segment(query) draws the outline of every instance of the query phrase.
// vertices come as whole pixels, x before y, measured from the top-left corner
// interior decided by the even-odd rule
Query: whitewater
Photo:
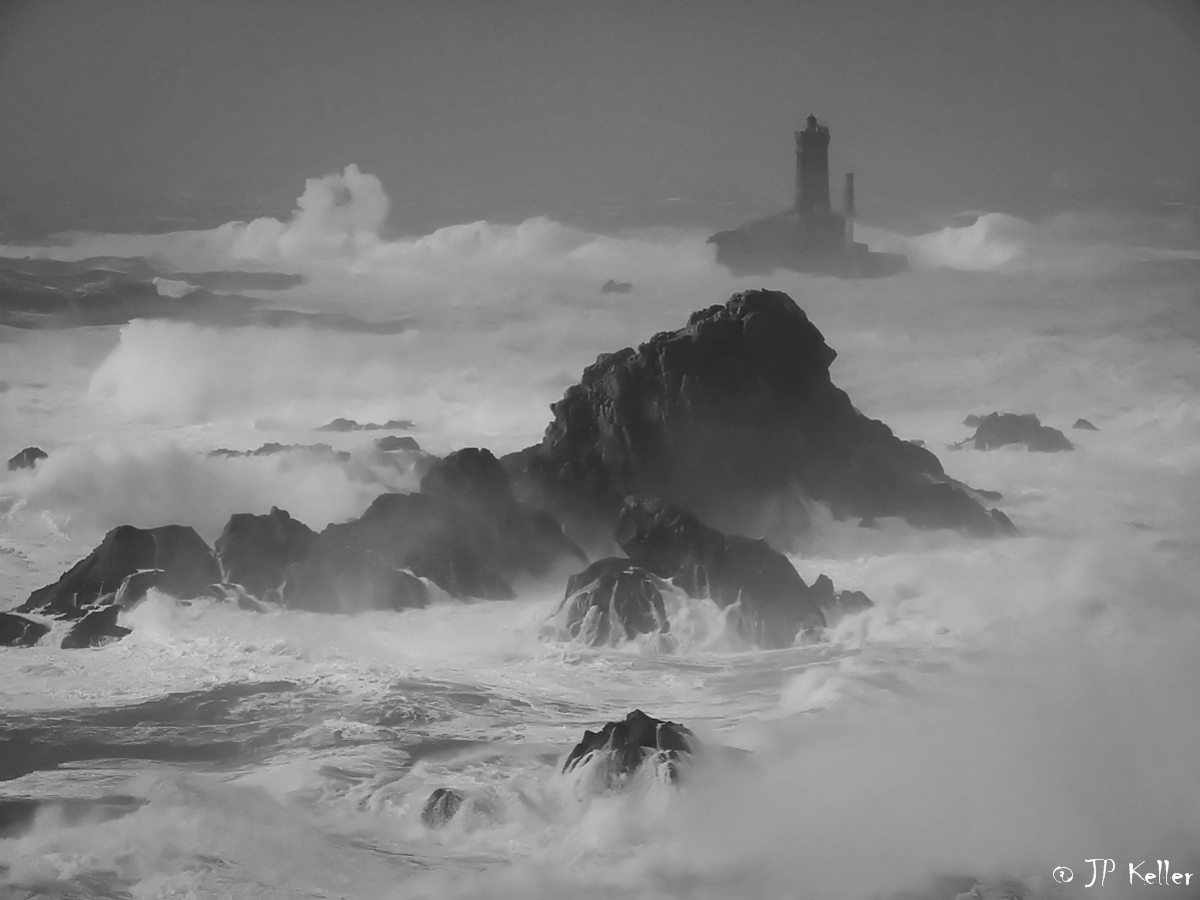
[[[34,443],[50,453],[36,468],[0,474],[0,611],[56,579],[117,525],[191,524],[211,545],[231,513],[283,508],[315,529],[359,515],[379,492],[417,489],[414,460],[378,450],[375,432],[320,432],[331,419],[408,420],[422,449],[438,455],[472,445],[507,453],[539,440],[553,403],[598,354],[637,344],[740,290],[761,286],[789,292],[839,354],[830,373],[859,409],[934,452],[952,477],[999,493],[1017,536],[985,540],[888,521],[867,529],[814,506],[812,531],[790,558],[807,583],[826,572],[840,588],[866,591],[876,606],[832,624],[820,641],[768,652],[744,645],[712,602],[667,596],[671,635],[596,650],[565,639],[552,620],[564,588],[546,583],[511,601],[465,603],[441,596],[428,609],[335,616],[288,611],[253,613],[214,599],[181,601],[155,592],[120,618],[132,634],[97,650],[59,650],[56,630],[31,649],[0,649],[0,896],[116,898],[952,898],[978,882],[1019,884],[1027,897],[1128,897],[1163,893],[1121,878],[1085,889],[1092,858],[1171,860],[1172,870],[1200,872],[1200,591],[1200,256],[1189,232],[1111,213],[1028,222],[997,214],[914,237],[860,227],[858,240],[909,254],[913,272],[860,283],[788,273],[739,280],[716,266],[702,234],[671,230],[602,235],[543,219],[455,226],[416,239],[380,236],[389,205],[378,180],[352,167],[309,183],[294,216],[165,235],[74,234],[39,246],[0,246],[7,259],[144,259],[159,272],[162,297],[185,302],[194,286],[182,272],[288,272],[304,278],[293,286],[238,293],[273,307],[353,318],[231,322],[143,312],[124,324],[0,327],[0,446],[7,456]],[[708,745],[734,749],[707,757],[682,787],[645,779],[615,794],[559,769],[581,734],[636,709],[688,726]],[[950,449],[972,433],[962,419],[994,411],[1033,413],[1072,439],[1073,453]],[[421,806],[437,786],[464,794],[464,809],[440,830],[421,824]],[[269,442],[329,445],[332,451],[210,457],[217,448],[250,450]],[[633,284],[630,294],[601,294],[608,278]],[[1197,879],[1162,896],[1198,897]],[[1075,870],[1068,884],[1051,879],[1058,865]]]

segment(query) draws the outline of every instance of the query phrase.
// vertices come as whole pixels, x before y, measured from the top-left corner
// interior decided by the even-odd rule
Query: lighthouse
[[[796,172],[794,198],[794,209],[802,216],[831,214],[829,183],[828,148],[830,140],[829,128],[820,124],[813,114],[807,117],[805,130],[795,132],[796,154]]]

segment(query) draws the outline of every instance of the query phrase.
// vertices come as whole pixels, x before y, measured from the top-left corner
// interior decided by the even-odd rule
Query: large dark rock
[[[651,573],[626,559],[608,558],[594,563],[585,570],[569,578],[562,603],[557,613],[571,638],[580,639],[592,646],[610,645],[629,640],[641,634],[668,633],[669,629],[659,579]]]
[[[443,826],[451,820],[459,810],[463,801],[462,795],[450,788],[437,788],[431,794],[422,808],[421,817],[422,822],[429,828],[438,828]]]
[[[305,558],[317,534],[283,510],[273,507],[267,515],[240,513],[232,516],[214,546],[225,582],[239,585],[249,594],[260,599],[265,598],[268,592],[281,587],[288,566]]]
[[[29,647],[34,645],[49,631],[49,627],[43,623],[37,622],[9,612],[0,613],[0,647]]]
[[[690,730],[679,724],[654,718],[636,709],[622,721],[607,723],[599,732],[585,731],[583,738],[572,750],[565,761],[562,770],[564,774],[589,766],[597,765],[599,780],[605,788],[619,788],[648,761],[672,783],[678,778],[680,764],[687,761],[700,750],[699,741]]]
[[[810,631],[827,624],[817,599],[786,557],[761,540],[725,535],[707,526],[685,510],[662,501],[630,498],[623,507],[615,539],[634,563],[673,583],[693,597],[710,597],[722,610],[737,604],[734,621],[740,636],[764,648],[790,647],[801,630]]]
[[[1012,444],[1024,444],[1030,452],[1048,452],[1069,451],[1075,448],[1061,431],[1041,424],[1037,416],[1033,414],[1017,414],[992,412],[981,419],[971,440],[975,449],[988,450]]]
[[[34,468],[40,460],[47,458],[48,454],[37,447],[27,447],[9,459],[7,463],[7,467],[9,471],[13,471],[28,468]]]
[[[34,591],[18,612],[41,612],[68,618],[80,618],[92,607],[111,602],[127,604],[137,601],[152,587],[178,598],[187,599],[215,593],[213,585],[221,581],[220,568],[210,549],[192,528],[175,525],[146,530],[126,525],[112,529],[94,551],[65,573],[57,582]]]
[[[567,537],[551,515],[516,502],[506,473],[490,451],[472,448],[458,451],[435,463],[421,481],[419,494],[381,494],[359,519],[329,526],[314,539],[305,558],[289,567],[282,593],[282,603],[301,608],[333,612],[370,608],[400,608],[424,605],[428,600],[422,577],[458,598],[508,599],[514,596],[514,582],[541,578],[588,560]]]
[[[713,526],[730,533],[765,534],[804,527],[790,522],[779,498],[792,496],[827,503],[838,517],[901,516],[922,527],[951,527],[986,536],[1001,530],[986,510],[946,473],[932,452],[896,437],[884,423],[865,417],[830,379],[829,368],[837,354],[791,298],[781,292],[758,290],[736,294],[726,303],[694,313],[681,330],[659,333],[638,348],[602,355],[552,408],[554,416],[541,443],[505,458],[519,495],[557,515],[572,535],[598,544],[607,539],[626,495],[657,496],[682,505]]]
[[[101,646],[121,639],[132,631],[116,623],[121,607],[114,604],[103,608],[91,611],[75,624],[61,642],[61,649],[81,649]]]

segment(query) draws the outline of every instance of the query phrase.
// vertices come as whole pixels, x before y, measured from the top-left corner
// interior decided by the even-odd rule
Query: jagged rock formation
[[[286,453],[300,453],[309,454],[314,457],[344,463],[351,459],[351,453],[344,451],[334,451],[330,445],[322,443],[310,444],[283,444],[276,442],[268,442],[253,450],[239,451],[227,448],[218,448],[206,454],[210,458],[228,458],[269,456]]]
[[[131,633],[131,629],[118,625],[117,619],[122,607],[113,604],[88,613],[75,624],[64,638],[60,645],[62,649],[82,649],[92,647],[98,647],[119,639]]]
[[[837,516],[899,516],[920,527],[953,527],[978,535],[998,534],[1005,529],[963,486],[947,477],[938,459],[929,451],[897,438],[885,424],[862,415],[828,375],[836,354],[802,310],[784,293],[759,289],[734,295],[727,303],[693,313],[683,329],[658,334],[640,346],[601,356],[552,408],[554,416],[541,443],[505,458],[520,496],[556,515],[572,535],[601,547],[607,541],[626,495],[657,497],[682,505],[725,533],[770,535],[801,531],[805,525],[803,504],[812,499],[828,504]]]
[[[671,783],[677,780],[680,766],[700,750],[699,741],[690,730],[679,724],[654,718],[636,709],[622,721],[608,723],[598,732],[587,731],[565,760],[562,770],[564,774],[592,765],[597,766],[597,779],[605,789],[619,788],[646,764],[651,764]]]
[[[449,822],[459,810],[464,798],[457,792],[448,788],[437,788],[432,792],[422,809],[421,820],[428,828],[440,828]]]
[[[13,471],[28,468],[34,468],[40,460],[47,458],[48,454],[37,447],[27,447],[9,459],[7,463],[7,467],[9,471]]]
[[[409,420],[389,420],[384,423],[359,423],[355,420],[339,417],[316,429],[317,431],[338,432],[384,430],[408,430],[414,427],[413,422]]]
[[[627,559],[607,557],[568,579],[563,601],[555,615],[564,617],[564,626],[571,638],[582,640],[591,646],[618,644],[642,634],[669,633],[669,628],[661,590],[661,582],[656,576]]]
[[[1069,451],[1075,448],[1061,431],[1041,424],[1037,416],[1033,414],[1018,414],[993,412],[979,419],[975,434],[969,440],[977,450],[989,450],[1012,444],[1024,444],[1030,452],[1050,452]]]
[[[576,565],[587,558],[564,534],[552,516],[516,501],[506,473],[490,451],[469,447],[437,461],[421,481],[419,494],[381,494],[357,520],[328,526],[311,543],[304,557],[288,566],[280,598],[289,607],[329,612],[424,606],[429,600],[423,577],[457,598],[508,599],[514,596],[513,581],[544,577],[560,566]]]
[[[220,568],[210,549],[192,528],[175,524],[147,530],[126,525],[111,529],[94,551],[61,576],[57,582],[34,591],[17,612],[36,612],[71,619],[80,619],[94,608],[115,604],[127,605],[137,601],[152,587],[178,598],[185,599],[214,594],[214,585],[221,581]]]
[[[820,574],[809,588],[810,597],[820,608],[828,624],[832,624],[837,619],[861,612],[875,605],[864,592],[845,590],[837,592],[832,581],[828,576]]]
[[[661,501],[630,498],[622,510],[615,539],[635,564],[673,583],[693,597],[710,597],[722,610],[738,604],[733,619],[740,636],[762,648],[790,647],[800,631],[820,628],[827,624],[817,599],[786,557],[771,548],[765,541],[721,534],[684,510]]]
[[[308,526],[291,517],[286,511],[272,507],[268,515],[236,514],[231,517],[214,545],[225,583],[240,585],[249,595],[264,599],[282,586],[288,566],[304,558],[317,536]]]
[[[405,451],[422,452],[418,442],[413,438],[409,436],[400,436],[391,435],[378,439],[373,443],[381,451],[388,452],[404,450]]]
[[[29,647],[35,645],[49,630],[48,625],[11,613],[5,612],[0,614],[0,647]]]

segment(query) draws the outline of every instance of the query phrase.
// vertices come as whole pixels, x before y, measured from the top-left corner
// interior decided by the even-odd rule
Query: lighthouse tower
[[[796,154],[796,168],[794,208],[802,217],[830,215],[831,209],[829,182],[828,149],[830,138],[829,128],[819,124],[815,116],[810,114],[806,121],[807,127],[802,131],[795,132]]]

